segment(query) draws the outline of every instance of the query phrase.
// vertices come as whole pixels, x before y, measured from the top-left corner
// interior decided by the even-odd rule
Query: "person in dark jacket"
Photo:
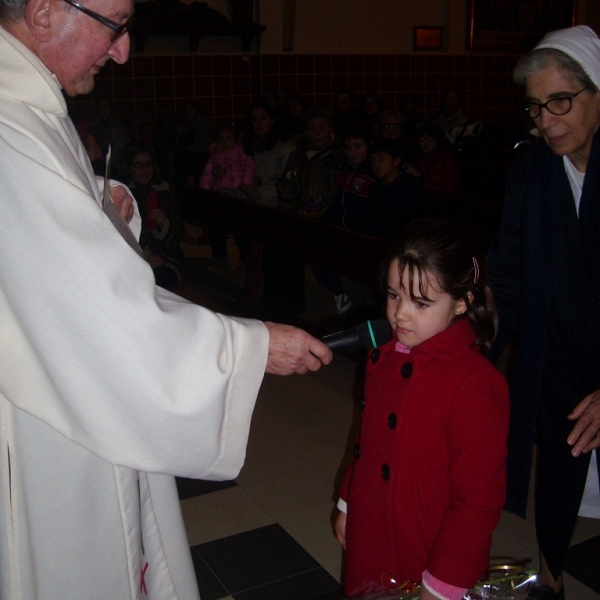
[[[331,205],[321,218],[322,221],[364,233],[366,224],[368,220],[368,209],[369,195],[371,188],[375,182],[375,177],[372,171],[368,154],[368,147],[371,142],[370,128],[360,123],[356,123],[347,130],[344,139],[344,145],[345,155],[342,159],[337,178],[337,191]],[[339,276],[323,268],[312,267],[318,282],[335,295],[335,311],[339,316],[351,310],[352,303]]]
[[[327,110],[316,107],[309,110],[306,115],[305,137],[300,140],[297,148],[289,157],[285,172],[278,186],[281,208],[316,217],[322,215],[331,203],[336,191],[336,181],[339,162],[339,145],[334,133],[331,114]]]
[[[540,551],[539,585],[528,597],[543,600],[564,600],[562,572],[578,514],[600,519],[600,493],[598,481],[597,455],[600,444],[600,311],[597,304],[600,297],[600,73],[600,39],[586,25],[548,33],[536,48],[519,61],[512,76],[525,87],[524,113],[528,114],[544,142],[535,146],[513,165],[507,176],[505,208],[499,237],[491,247],[488,258],[489,277],[500,317],[498,338],[491,354],[496,356],[513,334],[517,334],[517,350],[510,376],[511,396],[511,420],[508,462],[507,510],[525,518],[535,438],[537,450],[535,510],[537,540]]]
[[[394,239],[408,223],[418,217],[425,215],[425,203],[424,188],[421,179],[406,170],[406,166],[402,159],[402,150],[397,141],[381,138],[370,146],[370,159],[372,170],[378,181],[372,186],[369,197],[368,214],[364,230],[367,234],[388,239]]]

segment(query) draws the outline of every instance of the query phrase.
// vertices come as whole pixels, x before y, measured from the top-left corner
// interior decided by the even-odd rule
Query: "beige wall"
[[[446,0],[296,0],[296,11],[294,45],[294,52],[322,54],[339,53],[384,53],[397,54],[410,52],[412,48],[412,28],[414,24],[437,26],[444,25]],[[261,22],[267,26],[261,41],[261,49],[265,54],[282,52],[283,0],[260,0],[260,10]],[[457,0],[456,4],[462,5],[464,0]]]
[[[293,54],[403,54],[412,53],[413,26],[444,26],[444,51],[453,54],[465,54],[467,35],[467,10],[468,0],[296,0],[295,32]],[[283,52],[283,12],[284,0],[255,0],[255,20],[267,27],[260,40],[260,47],[256,41],[249,53],[278,54]],[[206,37],[199,43],[198,54],[241,54],[241,41],[236,38],[222,38]],[[179,38],[154,38],[147,41],[145,52],[149,54],[189,54],[188,40]],[[588,21],[599,20],[598,0],[577,0],[577,23],[599,27],[600,23]],[[209,6],[230,17],[229,0],[205,0]]]

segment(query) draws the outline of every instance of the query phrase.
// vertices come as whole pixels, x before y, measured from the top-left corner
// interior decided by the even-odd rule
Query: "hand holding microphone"
[[[394,334],[388,320],[382,319],[380,320],[370,320],[355,327],[350,329],[325,336],[322,340],[332,352],[337,352],[364,349],[369,349],[378,347],[392,340]]]

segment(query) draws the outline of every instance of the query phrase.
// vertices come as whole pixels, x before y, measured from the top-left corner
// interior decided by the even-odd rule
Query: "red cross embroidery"
[[[144,579],[144,577],[149,565],[148,561],[143,567],[141,571],[141,591],[142,593],[146,594],[148,593]]]

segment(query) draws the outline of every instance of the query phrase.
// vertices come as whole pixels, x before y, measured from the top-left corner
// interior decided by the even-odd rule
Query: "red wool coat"
[[[407,579],[419,582],[425,569],[442,581],[464,588],[471,588],[487,570],[492,533],[496,526],[505,500],[505,468],[509,415],[509,399],[507,385],[501,374],[472,346],[475,336],[468,319],[463,319],[411,350],[410,354],[395,352],[395,340],[372,352],[368,361],[362,424],[352,463],[343,482],[340,497],[348,503],[346,531],[347,557],[344,585],[347,595],[363,594],[381,588],[382,573],[390,573],[400,584]]]

